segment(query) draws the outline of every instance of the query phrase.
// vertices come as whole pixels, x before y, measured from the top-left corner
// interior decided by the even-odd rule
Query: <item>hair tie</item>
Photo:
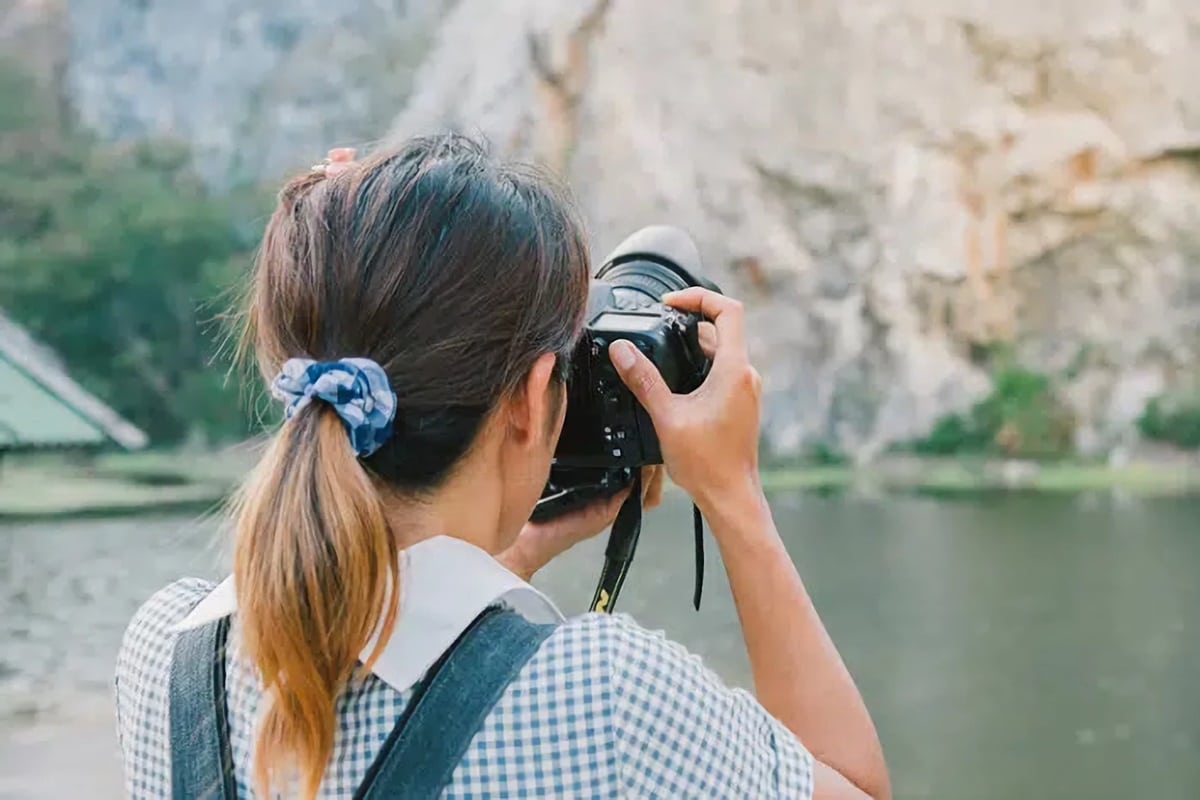
[[[289,420],[316,397],[332,406],[346,426],[352,447],[358,457],[364,458],[375,452],[392,434],[397,402],[396,396],[382,367],[373,360],[362,358],[349,358],[320,363],[310,359],[291,358],[287,361],[271,385],[271,393],[275,398],[286,402],[286,416]]]

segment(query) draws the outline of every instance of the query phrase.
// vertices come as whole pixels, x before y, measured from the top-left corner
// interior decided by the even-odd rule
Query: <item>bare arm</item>
[[[890,797],[887,770],[874,726],[859,692],[826,631],[778,535],[766,501],[761,492],[748,488],[742,497],[732,492],[701,509],[710,521],[730,582],[750,660],[756,694],[763,706],[797,735],[821,765],[817,767],[815,785],[817,798]]]
[[[614,342],[610,351],[614,366],[651,416],[663,450],[666,467],[673,480],[690,493],[710,523],[728,573],[753,672],[756,693],[763,706],[800,738],[816,759],[815,796],[821,800],[870,797],[879,800],[890,798],[889,780],[877,734],[860,695],[817,614],[801,580],[780,539],[759,482],[757,456],[761,380],[746,357],[741,304],[704,289],[691,289],[663,298],[677,308],[701,313],[715,324],[701,343],[713,359],[713,368],[702,386],[690,395],[673,395],[651,363],[627,342]]]

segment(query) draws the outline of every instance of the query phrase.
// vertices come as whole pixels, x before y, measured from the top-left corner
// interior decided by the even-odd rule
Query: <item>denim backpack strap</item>
[[[412,697],[355,794],[355,800],[380,800],[384,798],[436,798],[444,791],[470,743],[505,690],[554,629],[555,625],[536,625],[513,611],[492,607],[483,612],[440,659],[416,687]]]
[[[236,800],[237,795],[226,711],[225,684],[225,646],[230,620],[225,617],[200,627],[180,632],[174,648],[169,682],[169,713],[172,795],[175,800]]]

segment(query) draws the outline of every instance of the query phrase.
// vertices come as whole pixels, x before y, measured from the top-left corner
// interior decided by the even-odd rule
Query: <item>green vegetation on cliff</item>
[[[995,371],[991,393],[965,413],[948,415],[938,420],[929,434],[913,443],[915,452],[928,455],[982,454],[989,453],[1028,458],[1049,458],[1063,455],[1071,451],[1075,422],[1070,412],[1055,394],[1052,382],[1048,376],[1013,365],[1007,365]]]
[[[1164,395],[1151,400],[1138,422],[1139,431],[1148,439],[1162,442],[1185,448],[1200,448],[1200,391],[1195,391]]]

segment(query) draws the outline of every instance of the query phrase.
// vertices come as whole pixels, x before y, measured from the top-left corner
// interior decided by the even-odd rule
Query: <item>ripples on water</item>
[[[966,502],[936,502],[914,498],[859,500],[786,494],[772,499],[781,531],[880,728],[899,797],[974,798],[1009,797],[1200,798],[1200,501],[1115,502],[1107,498],[1003,498]],[[111,737],[109,699],[114,656],[127,620],[152,591],[183,575],[214,577],[223,571],[216,523],[175,517],[0,526],[0,798],[30,797],[20,787],[49,786],[37,761],[55,763],[81,740]],[[691,514],[676,495],[650,519],[618,608],[686,643],[733,683],[750,683],[732,602],[711,540],[703,610],[691,610]],[[603,540],[580,546],[546,570],[537,580],[570,613],[584,609],[599,565]],[[106,754],[81,767],[115,786],[116,763]],[[26,743],[6,756],[4,736]],[[75,796],[49,787],[42,796]],[[41,725],[52,733],[31,735]]]
[[[0,527],[0,693],[0,719],[69,716],[73,703],[87,702],[110,690],[115,656],[126,622],[152,591],[183,575],[214,576],[220,560],[215,522],[154,517],[131,520],[86,520]]]

